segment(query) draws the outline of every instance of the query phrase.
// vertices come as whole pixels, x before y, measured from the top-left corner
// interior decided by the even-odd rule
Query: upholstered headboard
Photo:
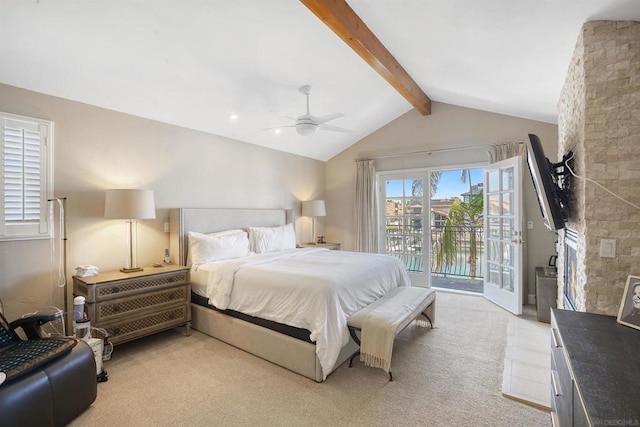
[[[187,265],[188,232],[193,231],[203,233],[209,233],[239,228],[277,226],[292,222],[292,211],[281,209],[232,209],[210,208],[178,208],[169,210],[170,226],[170,255],[172,262]]]

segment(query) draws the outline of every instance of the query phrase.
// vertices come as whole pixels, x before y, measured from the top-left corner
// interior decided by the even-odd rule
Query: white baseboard
[[[529,305],[535,305],[536,303],[536,295],[534,294],[528,294],[527,299],[528,306]]]

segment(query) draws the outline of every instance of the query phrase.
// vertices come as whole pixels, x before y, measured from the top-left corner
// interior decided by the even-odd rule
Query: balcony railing
[[[444,231],[444,226],[432,226],[431,231],[431,274],[446,277],[459,277],[484,278],[484,244],[483,227],[453,227],[453,239],[456,243],[456,249],[450,258],[454,261],[449,265],[437,265],[437,254],[441,249],[441,244]],[[422,229],[412,228],[410,234],[399,234],[397,228],[387,228],[386,253],[402,260],[409,272],[420,273],[424,271],[423,262]]]

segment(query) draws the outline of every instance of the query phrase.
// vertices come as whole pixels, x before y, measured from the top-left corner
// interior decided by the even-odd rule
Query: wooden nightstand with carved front
[[[101,273],[95,276],[85,277],[73,276],[74,295],[86,297],[85,310],[92,326],[106,329],[113,344],[118,344],[181,325],[186,326],[186,334],[190,335],[191,319],[189,271],[187,267],[179,265],[165,265],[161,267],[146,267],[143,271],[132,273],[113,271]]]

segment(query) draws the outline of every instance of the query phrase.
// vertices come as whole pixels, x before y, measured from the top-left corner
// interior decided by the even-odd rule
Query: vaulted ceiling
[[[11,85],[325,161],[414,107],[299,0],[196,0],[134,1],[0,0],[0,83]],[[348,0],[349,5],[431,100],[552,123],[556,121],[556,105],[581,24],[592,19],[640,20],[640,1],[630,0]],[[306,100],[299,87],[311,84],[310,113],[318,117],[340,112],[345,115],[329,122],[333,126],[350,129],[349,133],[322,131],[307,137],[296,134],[295,128],[284,128],[278,133],[269,128],[292,125],[292,120],[306,112]]]

